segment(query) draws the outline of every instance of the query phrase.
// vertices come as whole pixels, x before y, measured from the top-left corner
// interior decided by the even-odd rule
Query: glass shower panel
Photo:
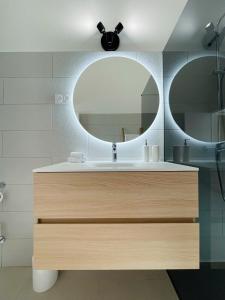
[[[220,142],[225,140],[225,110],[220,110],[213,113],[212,114],[212,141],[216,141]]]
[[[200,257],[201,265],[200,270],[192,270],[168,271],[169,275],[176,289],[180,300],[225,300],[225,294],[225,14],[221,14],[225,10],[224,1],[198,0],[189,0],[187,5],[163,53],[163,67],[165,110],[165,160],[178,163],[174,158],[174,151],[178,146],[181,152],[184,147],[184,140],[189,138],[190,156],[189,161],[180,161],[179,163],[199,167],[199,212],[200,234]],[[187,34],[182,40],[180,32],[187,24],[187,20],[193,20],[192,24],[197,24],[192,36]]]

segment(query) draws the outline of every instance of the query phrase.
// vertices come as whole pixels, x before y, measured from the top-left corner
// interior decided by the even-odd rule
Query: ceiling
[[[205,34],[205,27],[211,20],[215,25],[219,19],[225,11],[225,4],[224,0],[189,0],[179,19],[169,40],[164,50],[167,51],[187,51],[202,50],[202,40]],[[225,17],[221,23],[221,29],[225,24]],[[223,43],[223,48],[225,46]]]
[[[120,50],[162,51],[168,40],[188,0],[98,0],[0,0],[0,52],[31,51],[62,51],[85,50],[100,50],[100,34],[96,28],[97,21],[102,21],[107,30],[113,30],[119,21],[123,22],[124,28],[120,35],[121,39],[121,45]]]

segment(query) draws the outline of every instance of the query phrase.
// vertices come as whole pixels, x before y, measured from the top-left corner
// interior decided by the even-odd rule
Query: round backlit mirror
[[[138,137],[150,127],[154,120],[158,110],[159,102],[159,94],[155,80],[146,68],[134,60],[122,57],[111,57],[99,60],[91,65],[83,72],[78,80],[74,90],[74,108],[77,117],[82,126],[91,134],[99,139],[111,142],[122,142],[131,140]]]
[[[225,74],[225,59],[221,57],[219,60],[219,69],[217,63],[216,56],[208,56],[195,59],[187,64],[178,72],[173,81],[171,86],[169,98],[171,111],[174,119],[179,127],[190,136],[196,139],[207,142],[217,142],[225,140],[225,82],[224,78]]]

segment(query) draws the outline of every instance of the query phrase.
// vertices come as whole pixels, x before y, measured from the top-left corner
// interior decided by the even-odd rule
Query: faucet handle
[[[112,150],[115,151],[117,147],[117,144],[116,143],[112,143]]]

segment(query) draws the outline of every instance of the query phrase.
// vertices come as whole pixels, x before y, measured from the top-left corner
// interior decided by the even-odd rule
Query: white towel
[[[83,153],[81,152],[71,152],[69,157],[68,158],[68,162],[75,163],[81,163],[85,161],[85,157]]]
[[[70,155],[70,157],[79,158],[81,158],[85,155],[81,152],[71,152]]]

